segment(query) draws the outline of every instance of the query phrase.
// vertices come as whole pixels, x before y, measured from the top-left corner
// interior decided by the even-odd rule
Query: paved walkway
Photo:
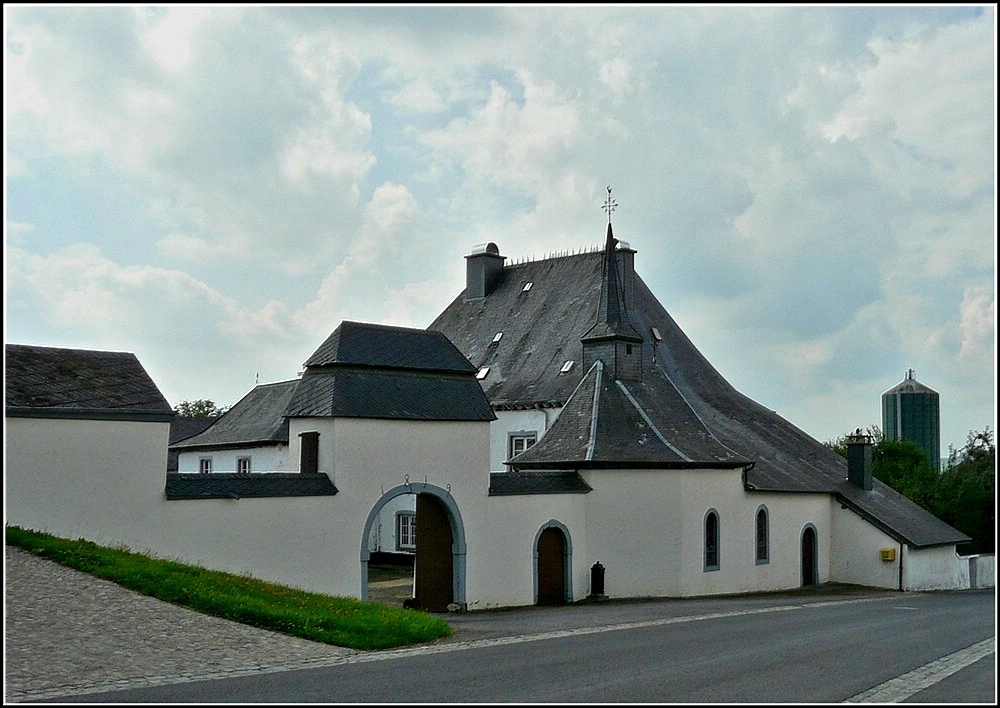
[[[34,556],[22,550],[5,545],[5,702],[28,702],[69,695],[174,682],[185,677],[213,678],[246,673],[256,669],[307,665],[357,653],[352,650],[296,638],[205,615],[130,591],[117,585]]]
[[[546,636],[566,635],[645,623],[661,623],[720,610],[718,598],[596,603],[543,608],[533,607],[449,615],[454,635],[420,647],[387,652],[364,652],[309,641],[201,614],[130,591],[117,585],[31,555],[21,549],[5,546],[5,702],[31,702],[122,689],[391,658],[400,653],[440,652]],[[893,591],[847,586],[815,586],[807,590],[731,598],[723,602],[730,611],[753,611],[775,605],[806,604],[825,600],[862,601],[899,596]],[[394,597],[397,588],[385,587],[385,592]]]

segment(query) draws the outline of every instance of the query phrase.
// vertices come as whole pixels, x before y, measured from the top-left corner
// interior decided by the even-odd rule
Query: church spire
[[[611,214],[618,205],[611,197],[611,187],[608,186],[608,197],[603,206],[608,215],[607,234],[603,256],[600,298],[596,322],[582,338],[585,367],[589,369],[594,360],[600,359],[616,373],[616,378],[626,372],[641,375],[641,348],[642,338],[629,322],[615,247],[620,242],[614,237],[611,222]],[[640,345],[637,352],[632,352],[636,344]]]

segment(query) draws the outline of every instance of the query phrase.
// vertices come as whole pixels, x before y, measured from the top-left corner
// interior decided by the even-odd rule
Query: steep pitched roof
[[[7,416],[50,417],[74,417],[169,421],[174,415],[171,407],[133,353],[58,348],[13,344],[6,344],[5,349],[5,403]]]
[[[539,442],[510,461],[511,467],[538,470],[577,469],[600,464],[683,466],[687,458],[701,466],[746,466],[745,479],[749,490],[840,494],[849,506],[898,537],[916,546],[963,542],[968,538],[907,500],[893,497],[880,482],[867,492],[847,483],[847,461],[774,412],[739,392],[706,360],[635,272],[623,280],[620,293],[631,329],[642,336],[643,377],[640,384],[598,381],[597,371],[563,366],[567,361],[582,361],[583,339],[606,315],[606,279],[616,271],[608,266],[604,250],[504,266],[485,297],[467,301],[461,293],[428,327],[447,335],[475,366],[490,369],[480,383],[496,410],[567,406]],[[618,273],[629,266],[617,263]]]
[[[439,332],[417,329],[348,321],[344,321],[319,347],[304,364],[307,368],[331,365],[370,367],[461,373],[475,372],[474,368],[458,349]]]
[[[538,442],[514,458],[511,464],[519,470],[535,468],[578,469],[588,467],[647,467],[664,468],[745,467],[750,461],[720,444],[697,418],[666,377],[656,370],[649,371],[642,381],[620,381],[606,375],[603,363],[599,359],[586,374],[552,426]]]
[[[287,444],[289,436],[289,426],[284,414],[298,381],[289,381],[258,385],[202,432],[171,444],[171,450],[181,451],[202,449]]]
[[[344,321],[305,363],[305,370],[285,411],[285,415],[305,417],[320,416],[423,420],[449,420],[490,421],[496,418],[474,375],[475,369],[454,345],[440,332]]]

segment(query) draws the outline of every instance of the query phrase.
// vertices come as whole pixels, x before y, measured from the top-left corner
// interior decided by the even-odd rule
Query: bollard
[[[605,567],[598,561],[591,567],[591,593],[587,598],[591,600],[600,600],[607,599],[605,593]]]

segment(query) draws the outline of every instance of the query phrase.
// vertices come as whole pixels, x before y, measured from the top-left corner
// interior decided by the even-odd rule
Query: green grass
[[[6,544],[21,548],[34,555],[115,583],[125,588],[206,614],[314,641],[361,650],[381,650],[428,642],[452,634],[451,627],[445,620],[425,612],[299,590],[256,579],[247,575],[234,575],[132,552],[125,548],[107,548],[82,539],[74,541],[8,525],[5,530]]]

